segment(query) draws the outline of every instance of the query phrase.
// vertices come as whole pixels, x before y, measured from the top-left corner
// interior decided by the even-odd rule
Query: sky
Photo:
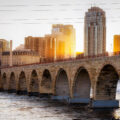
[[[120,34],[120,0],[0,0],[0,39],[13,40],[13,48],[14,48],[24,43],[24,38],[28,36],[43,36],[46,34],[51,34],[52,24],[69,24],[73,25],[76,30],[76,51],[83,51],[84,43],[84,18],[85,14],[91,6],[96,6],[101,8],[106,12],[106,16],[107,38],[107,51],[112,51],[113,43],[113,35],[118,34]]]

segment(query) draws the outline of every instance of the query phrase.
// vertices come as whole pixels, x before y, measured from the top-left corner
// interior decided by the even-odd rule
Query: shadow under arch
[[[45,69],[43,72],[42,79],[40,87],[42,91],[41,92],[45,94],[53,93],[52,92],[52,80],[50,72],[48,69]]]
[[[93,105],[93,106],[98,107],[118,107],[119,105],[118,101],[115,100],[116,96],[116,91],[118,80],[119,80],[119,76],[114,66],[110,64],[105,64],[107,65],[104,65],[100,72],[100,73],[98,77],[96,85],[95,98],[94,97],[95,101]]]
[[[16,84],[15,75],[13,71],[10,75],[9,85],[8,90],[8,92],[13,93],[17,92],[16,91]]]
[[[69,82],[67,74],[65,70],[61,68],[61,70],[60,68],[57,74],[54,89],[55,87],[55,96],[53,96],[53,99],[61,100],[64,101],[62,100],[69,101],[70,95]]]
[[[17,94],[22,95],[28,94],[27,93],[27,85],[25,73],[26,72],[22,71],[19,76],[18,87],[18,89]]]
[[[7,77],[6,73],[3,73],[2,77],[1,78],[1,90],[3,91],[7,91]]]
[[[0,69],[0,91],[2,91],[2,84],[1,81],[2,83],[2,78],[1,71]]]
[[[31,74],[30,83],[29,85],[30,91],[28,94],[30,95],[28,96],[39,96],[39,83],[38,76],[36,70],[33,70]]]
[[[89,103],[90,101],[90,96],[91,88],[91,84],[90,77],[88,72],[84,67],[80,67],[77,71],[74,78],[73,86],[72,90],[73,94],[73,98],[72,98],[71,102],[76,103]]]

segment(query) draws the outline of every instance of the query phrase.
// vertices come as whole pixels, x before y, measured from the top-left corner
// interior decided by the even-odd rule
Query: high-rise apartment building
[[[25,38],[25,49],[29,49],[38,53],[41,59],[42,57],[44,61],[45,58],[46,61],[50,60],[54,60],[55,48],[55,44],[54,37],[53,39],[51,34],[48,35],[43,36],[45,37],[35,37],[29,36]]]
[[[119,52],[120,50],[120,35],[114,35],[114,37],[113,50],[115,52]]]
[[[45,55],[45,41],[44,37],[35,37],[29,36],[25,38],[25,49],[29,49],[36,52],[41,56],[39,57],[43,57],[44,59]]]
[[[85,56],[94,55],[103,54],[106,50],[106,18],[105,13],[101,8],[97,7],[91,7],[85,15],[84,28],[84,52]]]
[[[75,30],[72,25],[68,25],[56,24],[57,25],[53,25],[52,30],[52,34],[46,35],[43,37],[35,37],[29,36],[25,38],[25,47],[23,48],[28,49],[29,49],[36,52],[41,56],[39,57],[49,61],[51,60],[55,60],[74,57],[76,56],[76,43],[75,34]]]
[[[68,25],[56,24],[57,25],[53,25],[52,30],[52,36],[55,42],[55,59],[60,59],[74,57],[76,56],[76,41],[75,34],[75,30],[72,25]]]

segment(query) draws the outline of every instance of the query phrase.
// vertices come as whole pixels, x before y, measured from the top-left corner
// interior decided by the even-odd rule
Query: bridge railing
[[[74,61],[84,59],[94,59],[95,58],[106,57],[119,56],[120,55],[120,51],[118,52],[107,52],[103,54],[94,55],[88,56],[84,56],[84,54],[82,54],[75,58],[69,58],[65,59],[67,58],[62,59],[52,60],[47,60],[42,62],[36,63],[26,64],[18,65],[8,66],[4,66],[0,67],[0,69],[8,68],[17,67],[26,66],[33,65],[44,64],[55,63],[67,61]]]

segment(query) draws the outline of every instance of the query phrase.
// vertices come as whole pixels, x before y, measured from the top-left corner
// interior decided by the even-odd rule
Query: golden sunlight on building
[[[45,35],[45,56],[46,60],[50,60],[48,61],[54,60],[55,52],[55,43],[54,39],[53,39],[51,34],[47,35]]]
[[[54,48],[55,48],[54,44],[54,40],[51,35],[52,34],[48,35],[45,35],[45,37],[35,37],[29,36],[25,38],[25,49],[28,49],[38,53],[41,59],[41,61],[55,60],[54,59]]]
[[[76,52],[76,58],[78,58],[84,56],[84,52]]]
[[[7,40],[1,39],[0,40],[0,51],[8,51],[10,49],[9,46],[9,42]]]
[[[77,51],[76,54],[77,55],[83,54],[83,52],[81,52]]]
[[[72,25],[68,25],[56,24],[57,25],[53,25],[52,30],[52,37],[54,38],[55,42],[55,57],[56,59],[71,58],[76,56],[76,41],[75,34],[75,30]]]
[[[114,35],[114,37],[113,50],[115,52],[119,52],[120,50],[120,35]]]
[[[43,37],[35,37],[29,36],[25,38],[25,49],[29,49],[30,50],[38,53],[41,59],[42,62],[45,58],[45,38]]]
[[[10,43],[10,45],[9,45],[7,41],[3,40],[0,41],[1,46],[0,48],[1,52],[1,56],[0,58],[2,58],[1,62],[2,66],[14,66],[28,64],[45,62],[49,62],[51,61],[63,59],[67,58],[71,58],[76,57],[76,45],[75,30],[72,25],[67,25],[57,24],[52,26],[52,33],[44,36],[45,37],[35,37],[29,36],[25,38],[25,43],[20,45],[14,50],[12,52],[12,40]],[[10,46],[10,48],[8,47]]]
[[[48,35],[46,35],[43,37],[35,37],[29,36],[25,38],[25,49],[29,49],[38,53],[43,60],[44,61],[59,60],[57,59],[71,58],[76,56],[76,43],[75,34],[75,30],[72,25],[68,25],[56,24],[57,25],[53,25],[52,29],[52,33]]]
[[[7,40],[1,39],[0,40],[0,64],[1,66],[2,58],[2,52],[7,51],[11,50],[10,49],[9,46],[9,42]]]

